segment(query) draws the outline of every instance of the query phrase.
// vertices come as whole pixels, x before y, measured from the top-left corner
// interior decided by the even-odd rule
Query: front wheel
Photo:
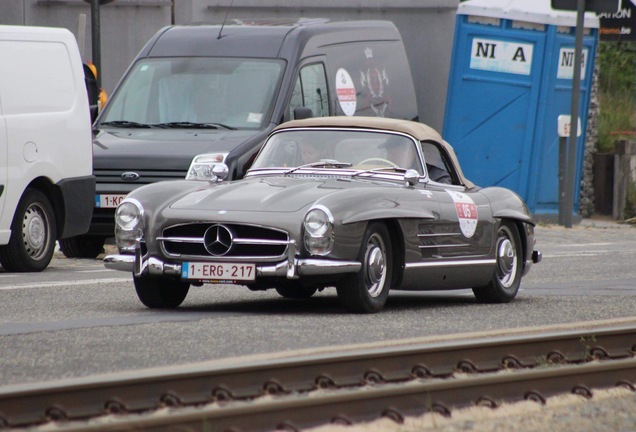
[[[27,189],[18,204],[11,227],[11,236],[8,244],[0,247],[0,262],[6,271],[17,272],[36,272],[44,270],[50,263],[55,249],[56,229],[55,215],[51,204],[47,197],[41,191],[34,189]]]
[[[85,235],[77,236],[58,240],[61,250],[65,257],[70,258],[86,258],[93,259],[98,257],[104,250],[104,246],[105,238]]]
[[[507,303],[514,299],[519,289],[522,273],[522,260],[521,239],[517,228],[515,224],[509,221],[502,221],[498,230],[496,244],[496,263],[494,272],[491,281],[486,285],[481,287],[473,288],[473,292],[478,301],[485,303]]]
[[[145,276],[146,277],[134,277],[134,284],[138,297],[143,304],[149,308],[156,309],[175,309],[183,302],[187,295],[189,290],[190,284],[171,279]]]
[[[367,227],[359,253],[358,259],[362,266],[359,272],[344,279],[336,285],[338,297],[345,308],[353,312],[364,313],[372,313],[380,311],[385,305],[391,284],[393,264],[391,249],[391,241],[387,227],[383,223],[373,222]]]
[[[288,283],[290,284],[280,285],[276,286],[275,290],[283,297],[293,299],[307,299],[311,297],[317,291],[317,287],[307,285],[303,285],[300,283]]]

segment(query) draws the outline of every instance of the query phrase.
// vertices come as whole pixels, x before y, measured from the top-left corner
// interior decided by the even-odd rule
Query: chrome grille
[[[254,225],[219,223],[193,223],[173,226],[165,228],[158,239],[163,250],[167,255],[189,259],[218,260],[244,259],[261,261],[277,259],[281,259],[285,257],[289,240],[288,234],[281,230]],[[219,231],[227,232],[231,234],[219,240],[228,247],[220,247],[212,245]],[[227,240],[228,236],[232,240]]]

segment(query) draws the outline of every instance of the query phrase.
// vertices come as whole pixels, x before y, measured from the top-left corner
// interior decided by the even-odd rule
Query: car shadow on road
[[[252,293],[250,300],[244,296],[229,301],[225,300],[216,302],[210,297],[191,299],[187,299],[178,310],[182,312],[188,311],[199,313],[204,312],[229,314],[280,315],[293,314],[316,315],[352,315],[342,307],[334,291],[325,290],[323,293],[319,293],[308,299],[291,299],[268,295],[266,299]],[[411,311],[415,309],[424,309],[432,307],[463,307],[477,304],[475,296],[463,292],[392,292],[382,312],[392,312]]]

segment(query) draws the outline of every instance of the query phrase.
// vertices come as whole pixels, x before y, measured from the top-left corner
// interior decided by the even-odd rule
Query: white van
[[[66,29],[0,25],[0,263],[5,271],[41,271],[48,266],[54,253],[56,240],[85,233],[89,228],[95,196],[95,180],[92,170],[92,144],[90,112],[82,62],[76,40],[71,32]]]

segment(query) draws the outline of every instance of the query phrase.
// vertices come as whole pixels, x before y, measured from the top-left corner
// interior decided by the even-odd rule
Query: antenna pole
[[[217,40],[222,38],[222,32],[226,23],[229,12],[233,4],[233,0],[231,0],[230,4],[226,11],[224,19],[221,27],[219,31],[219,33],[217,37]]]

